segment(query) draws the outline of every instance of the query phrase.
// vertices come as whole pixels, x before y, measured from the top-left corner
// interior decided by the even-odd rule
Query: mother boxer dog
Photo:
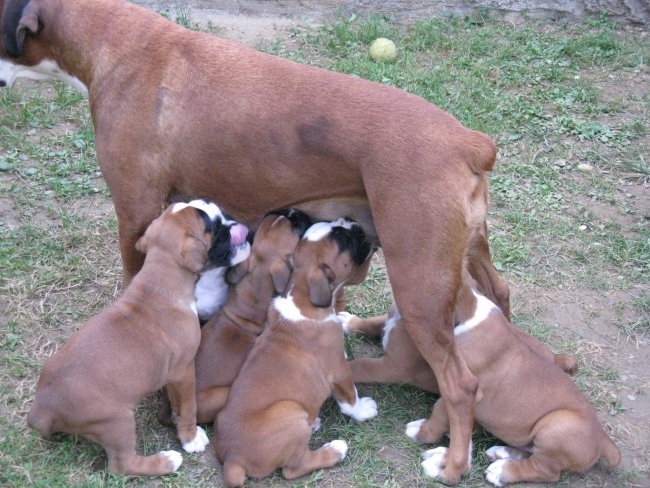
[[[112,195],[119,224],[119,236],[125,284],[129,283],[144,261],[133,245],[166,202],[199,197],[217,199],[227,212],[244,223],[253,224],[270,208],[298,207],[316,219],[331,220],[345,215],[361,223],[367,234],[383,247],[388,273],[406,327],[436,376],[451,419],[451,449],[443,480],[454,484],[466,470],[476,381],[456,349],[453,334],[453,311],[464,255],[489,297],[506,307],[509,292],[491,265],[483,221],[474,220],[469,203],[478,196],[495,161],[496,149],[490,137],[463,127],[455,118],[422,99],[398,89],[281,59],[208,34],[189,31],[146,9],[118,0],[2,0],[0,85],[11,85],[17,76],[61,78],[88,93],[99,164]]]

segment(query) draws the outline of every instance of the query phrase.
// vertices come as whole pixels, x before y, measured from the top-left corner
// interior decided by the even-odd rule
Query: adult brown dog
[[[217,413],[225,405],[230,388],[245,359],[264,327],[269,306],[273,297],[283,292],[289,280],[291,269],[290,261],[296,246],[311,222],[305,213],[292,209],[267,214],[256,231],[249,258],[229,271],[228,279],[232,284],[228,298],[220,312],[202,327],[201,340],[195,361],[196,375],[197,423],[213,423]]]
[[[574,373],[577,365],[572,357],[554,354],[533,336],[516,328],[490,300],[475,291],[476,286],[466,273],[465,280],[458,299],[455,331],[459,349],[479,381],[475,413],[476,423],[510,445],[488,448],[487,455],[493,463],[486,469],[486,479],[496,486],[523,481],[540,482],[558,481],[562,470],[583,471],[588,469],[603,456],[609,467],[616,466],[620,460],[619,451],[603,430],[594,411],[570,378],[561,371]],[[402,325],[398,310],[393,306],[384,328],[384,357],[378,359],[362,358],[350,362],[355,382],[401,382],[408,383],[436,393],[435,379]],[[415,421],[407,425],[406,434],[420,442],[435,443],[448,431],[449,426],[444,405],[439,401],[434,405],[433,422]],[[447,448],[439,447],[424,452],[422,466],[428,476],[439,478],[446,464]],[[382,317],[364,320],[344,315],[345,326],[349,331],[373,335],[383,326]]]
[[[224,236],[222,216],[216,204],[193,200],[190,204],[176,203],[152,223],[137,244],[139,250],[146,254],[144,265],[118,300],[106,310],[88,321],[59,351],[46,362],[38,382],[36,397],[28,416],[28,424],[45,436],[57,431],[82,435],[102,445],[108,455],[108,467],[111,472],[132,475],[160,475],[175,472],[183,460],[179,452],[165,451],[144,458],[135,453],[136,440],[134,412],[135,404],[145,396],[166,385],[179,438],[186,452],[202,452],[209,441],[206,434],[196,423],[194,357],[200,341],[200,327],[195,305],[194,288],[199,274],[209,260],[210,250],[221,245],[214,236]],[[215,262],[216,267],[227,263]]]
[[[253,226],[268,209],[298,207],[318,221],[347,216],[361,223],[368,235],[383,247],[388,273],[404,323],[436,377],[449,412],[451,427],[451,459],[443,475],[447,483],[457,482],[466,468],[476,382],[456,348],[453,335],[453,312],[464,257],[469,255],[481,286],[505,309],[508,291],[491,264],[487,241],[475,229],[469,206],[495,162],[496,148],[490,137],[463,127],[455,118],[418,97],[395,88],[277,58],[207,34],[189,31],[150,11],[119,0],[0,0],[3,12],[0,26],[3,46],[0,84],[11,84],[16,76],[48,76],[66,80],[88,92],[99,164],[115,203],[125,281],[127,285],[142,265],[143,257],[134,244],[167,201],[203,197],[217,200],[237,219]]]
[[[359,225],[340,218],[334,222],[320,222],[311,226],[296,248],[293,258],[293,272],[283,296],[277,297],[269,308],[267,325],[250,352],[232,387],[225,407],[216,418],[214,447],[218,458],[223,464],[225,483],[230,487],[243,485],[247,476],[259,478],[267,476],[280,467],[285,477],[291,479],[302,476],[312,471],[333,466],[343,459],[347,450],[347,442],[340,440],[333,441],[314,451],[309,449],[309,440],[323,402],[331,395],[339,402],[342,412],[361,422],[377,414],[376,403],[369,397],[359,399],[345,355],[344,338],[334,307],[336,291],[348,281],[370,256],[371,249]]]

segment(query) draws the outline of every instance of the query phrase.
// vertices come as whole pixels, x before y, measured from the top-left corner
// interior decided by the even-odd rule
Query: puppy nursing
[[[583,471],[593,466],[600,458],[604,458],[608,467],[615,467],[620,461],[620,453],[612,441],[603,430],[593,409],[569,377],[562,370],[573,373],[576,367],[574,358],[554,354],[535,338],[513,326],[496,305],[475,291],[475,285],[466,271],[457,302],[455,335],[458,347],[478,381],[475,422],[486,430],[507,443],[509,447],[495,446],[486,452],[492,462],[486,471],[486,479],[496,486],[523,481],[544,482],[557,481],[564,470]],[[375,335],[383,326],[385,357],[378,359],[358,359],[351,362],[354,380],[358,382],[394,382],[409,383],[429,391],[437,392],[435,377],[417,351],[400,320],[399,311],[393,306],[384,326],[382,318],[364,320],[343,314],[344,327],[349,331]],[[408,423],[406,434],[419,442],[436,443],[450,430],[444,402],[437,400],[431,419]],[[439,478],[447,461],[447,448],[439,447],[424,452],[422,465],[427,475]]]
[[[144,265],[120,298],[106,310],[89,320],[44,366],[37,385],[37,393],[28,417],[28,424],[45,436],[55,432],[78,434],[102,445],[107,454],[109,471],[129,475],[162,475],[176,471],[183,459],[177,451],[163,451],[155,455],[145,457],[135,454],[136,443],[134,409],[137,402],[147,395],[165,386],[170,400],[178,437],[186,452],[201,452],[209,442],[205,432],[196,425],[196,418],[194,358],[199,344],[200,332],[194,297],[195,284],[200,273],[208,266],[224,266],[229,264],[232,252],[215,254],[214,250],[238,241],[241,230],[223,216],[215,204],[197,200],[172,205],[159,217],[153,221],[137,244],[139,250],[146,254]]]
[[[378,414],[373,399],[358,397],[344,351],[344,337],[334,310],[335,294],[368,258],[371,250],[360,227],[351,221],[341,219],[332,223],[318,223],[311,227],[297,246],[293,258],[293,272],[283,295],[274,299],[268,311],[267,325],[249,354],[232,386],[226,405],[215,421],[215,451],[223,467],[226,486],[241,486],[248,477],[265,477],[280,467],[285,478],[296,478],[315,470],[333,466],[344,458],[348,444],[342,440],[333,440],[313,452],[309,447],[310,436],[319,423],[318,414],[323,403],[331,394],[337,400],[343,413],[359,421],[368,419]]]
[[[283,292],[288,282],[291,271],[291,257],[299,240],[310,225],[307,215],[294,209],[270,213],[262,220],[256,231],[249,258],[231,269],[228,274],[228,281],[233,284],[226,302],[221,311],[202,327],[201,340],[195,362],[196,369],[197,421],[201,423],[212,423],[217,413],[225,404],[231,386],[241,366],[264,326],[269,305],[273,297]]]

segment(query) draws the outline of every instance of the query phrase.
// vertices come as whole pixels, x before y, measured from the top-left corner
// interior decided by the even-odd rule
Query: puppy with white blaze
[[[331,395],[336,399],[343,413],[358,421],[363,421],[377,415],[376,403],[370,398],[359,398],[344,352],[344,335],[334,309],[336,292],[345,284],[355,284],[372,250],[361,227],[350,220],[340,219],[334,222],[321,222],[310,227],[298,244],[292,259],[293,271],[283,294],[275,299],[269,308],[267,325],[250,352],[231,388],[226,405],[216,417],[214,446],[218,459],[223,465],[225,482],[228,487],[242,486],[247,477],[262,478],[279,468],[286,479],[297,478],[315,470],[334,466],[345,458],[347,443],[342,440],[334,440],[313,451],[308,447],[311,434],[320,424],[318,414],[324,401]]]
[[[183,449],[191,453],[203,451],[209,441],[207,435],[196,423],[195,377],[194,360],[200,342],[200,327],[195,307],[194,288],[199,275],[213,258],[213,265],[222,266],[220,249],[226,247],[231,255],[233,225],[224,224],[223,216],[215,204],[201,200],[189,202],[173,204],[151,223],[137,244],[139,250],[146,255],[144,265],[117,301],[89,321],[71,337],[69,341],[48,360],[42,370],[36,389],[36,396],[28,416],[28,424],[44,436],[57,432],[81,435],[101,445],[106,450],[109,472],[126,475],[155,476],[176,472],[182,461],[182,455],[175,451],[163,451],[151,456],[137,455],[134,410],[138,401],[164,386],[170,399],[173,420]]]
[[[602,428],[592,407],[568,375],[576,372],[577,364],[573,357],[554,353],[536,338],[514,326],[494,303],[476,290],[477,286],[467,271],[463,271],[463,281],[457,298],[454,331],[458,348],[478,381],[477,398],[474,414],[475,423],[508,445],[491,447],[486,453],[491,463],[486,471],[486,479],[495,486],[521,482],[556,482],[564,470],[581,472],[590,468],[602,457],[608,467],[615,467],[620,462],[620,452]],[[438,389],[435,376],[417,350],[403,323],[397,308],[394,304],[387,318],[360,319],[348,314],[340,316],[346,332],[375,336],[384,331],[384,355],[380,358],[358,358],[350,362],[354,380],[361,383],[408,383],[435,393]],[[448,411],[440,400],[435,403],[432,418],[412,421],[406,427],[406,435],[419,442],[436,444],[449,430]],[[424,452],[422,466],[427,476],[441,479],[450,457],[447,447],[435,447]],[[471,442],[467,457],[467,470],[471,467]]]
[[[220,223],[214,229],[215,235],[214,244],[209,252],[210,266],[202,272],[195,288],[196,306],[198,316],[201,321],[207,321],[220,310],[228,296],[228,284],[225,278],[225,273],[229,268],[237,265],[247,259],[250,254],[250,245],[248,241],[249,231],[246,226],[233,220],[227,215],[222,213],[216,205],[212,204],[216,208],[212,209],[214,214],[213,218]]]

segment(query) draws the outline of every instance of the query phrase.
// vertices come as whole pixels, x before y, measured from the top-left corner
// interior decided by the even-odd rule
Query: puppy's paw
[[[433,478],[440,479],[442,476],[446,463],[448,448],[444,447],[437,447],[423,452],[421,456],[423,460],[421,464],[422,467],[426,476]]]
[[[209,439],[206,433],[201,427],[197,426],[196,431],[196,435],[194,439],[182,444],[184,450],[189,453],[194,453],[203,452],[209,443]]]
[[[485,476],[487,481],[498,487],[504,486],[506,483],[504,480],[504,467],[509,461],[505,459],[498,459],[488,466],[485,472]]]
[[[169,472],[176,472],[182,463],[183,459],[181,454],[179,452],[172,450],[168,451],[161,451],[159,454],[166,458],[170,462],[170,467]]]
[[[316,417],[311,425],[311,429],[312,433],[313,433],[319,430],[321,426],[321,421],[320,417]]]
[[[329,447],[333,449],[339,453],[340,457],[340,461],[343,461],[346,455],[348,448],[347,442],[343,440],[334,440],[326,444],[322,447]]]
[[[378,414],[377,403],[370,397],[361,397],[363,398],[358,398],[354,405],[352,405],[345,403],[340,403],[341,412],[344,414],[349,416],[355,420],[360,422],[374,417]]]
[[[359,317],[348,312],[342,311],[337,314],[337,317],[340,322],[342,329],[347,334],[351,333],[349,327],[351,322]]]
[[[420,431],[421,426],[427,419],[420,419],[408,423],[405,430],[405,435],[415,440]]]

